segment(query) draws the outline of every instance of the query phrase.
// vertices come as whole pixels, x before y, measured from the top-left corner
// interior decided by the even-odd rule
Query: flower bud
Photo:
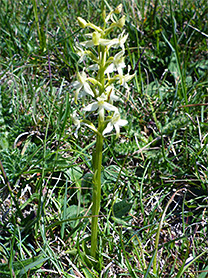
[[[116,24],[119,28],[123,28],[123,27],[125,24],[125,16],[122,16],[116,23]]]
[[[105,6],[102,13],[102,16],[105,22],[106,15],[106,11]]]
[[[99,41],[101,36],[101,34],[97,32],[93,32],[92,36],[92,40],[94,45],[99,45]]]
[[[114,13],[117,14],[121,13],[122,9],[122,4],[120,4],[115,8]]]
[[[79,17],[77,19],[80,27],[83,28],[85,28],[87,25],[87,23],[83,18]]]

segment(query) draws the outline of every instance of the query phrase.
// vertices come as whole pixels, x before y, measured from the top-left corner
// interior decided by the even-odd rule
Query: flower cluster
[[[76,45],[77,54],[79,55],[79,63],[84,62],[87,58],[91,62],[90,66],[77,73],[77,80],[72,85],[75,90],[75,103],[77,103],[78,99],[81,99],[84,107],[82,111],[89,112],[97,111],[98,115],[98,127],[96,128],[91,122],[86,119],[79,120],[76,115],[76,113],[73,113],[72,118],[77,127],[75,135],[76,137],[81,124],[86,125],[98,134],[104,136],[109,133],[115,128],[117,137],[120,135],[120,127],[127,125],[127,121],[120,118],[120,114],[118,109],[114,104],[115,101],[123,101],[117,94],[122,95],[113,85],[118,84],[124,87],[129,96],[130,89],[127,83],[135,76],[129,74],[130,68],[128,69],[128,73],[124,75],[123,71],[125,67],[125,45],[128,35],[125,34],[125,31],[121,31],[117,38],[110,38],[112,32],[118,27],[120,31],[124,26],[125,22],[125,16],[123,16],[118,19],[116,17],[122,10],[122,3],[117,8],[113,10],[106,16],[104,11],[103,16],[104,23],[102,27],[97,26],[91,23],[86,21],[82,18],[78,17],[78,22],[81,28],[88,28],[92,29],[92,33],[86,34],[87,40]],[[90,100],[90,104],[86,105],[86,100]],[[114,53],[118,49],[117,53],[112,56],[111,53]]]

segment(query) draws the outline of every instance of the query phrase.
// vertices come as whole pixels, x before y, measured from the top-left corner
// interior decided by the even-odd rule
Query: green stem
[[[97,134],[96,143],[96,147],[94,155],[93,167],[94,167],[93,188],[93,195],[92,199],[93,203],[92,210],[92,217],[91,238],[91,256],[95,257],[96,255],[97,244],[98,224],[98,217],[100,209],[101,193],[101,178],[102,160],[103,140],[103,139],[102,135]]]
[[[99,115],[98,124],[98,129],[99,133],[97,134],[95,151],[93,155],[93,168],[94,172],[93,183],[93,190],[92,203],[93,201],[92,210],[92,217],[91,238],[91,256],[95,258],[96,256],[97,243],[98,225],[98,216],[100,211],[101,193],[101,177],[102,161],[103,141],[102,132],[103,130],[104,114],[100,113]],[[99,56],[101,60],[100,61],[100,68],[99,73],[97,77],[98,81],[102,84],[102,88],[100,88],[99,96],[100,95],[104,92],[105,78],[104,70],[105,72],[106,55],[106,51],[105,47],[101,46],[99,46],[98,51],[100,54]]]

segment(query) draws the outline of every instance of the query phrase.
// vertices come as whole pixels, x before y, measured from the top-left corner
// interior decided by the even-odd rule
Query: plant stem
[[[94,167],[93,188],[93,195],[92,199],[93,203],[92,210],[92,218],[91,239],[91,256],[95,257],[96,253],[97,245],[98,222],[98,217],[100,209],[101,193],[101,178],[102,158],[103,143],[103,139],[102,135],[97,134],[96,143],[96,147],[94,155],[93,167]]]
[[[98,216],[100,211],[101,193],[101,177],[102,161],[103,139],[102,135],[104,118],[104,111],[103,113],[99,113],[98,126],[98,128],[99,134],[97,134],[95,151],[93,155],[93,168],[94,172],[93,183],[93,194],[92,199],[93,203],[92,208],[92,217],[91,238],[91,254],[95,259],[97,246],[98,223]],[[105,74],[104,74],[106,59],[106,51],[105,47],[101,46],[97,51],[101,54],[99,56],[101,60],[99,74],[97,78],[98,78],[99,81],[103,86],[102,90],[101,88],[99,94],[100,96],[103,92],[104,90],[105,78]]]

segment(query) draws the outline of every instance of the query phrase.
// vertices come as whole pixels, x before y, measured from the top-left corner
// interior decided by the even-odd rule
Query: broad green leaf
[[[124,200],[123,200],[119,202],[114,204],[113,209],[113,213],[116,218],[121,218],[127,214],[130,210],[133,204],[132,203],[128,203]]]
[[[81,168],[78,166],[74,166],[74,167],[67,170],[66,173],[71,179],[73,182],[77,183],[81,178],[83,174]]]

